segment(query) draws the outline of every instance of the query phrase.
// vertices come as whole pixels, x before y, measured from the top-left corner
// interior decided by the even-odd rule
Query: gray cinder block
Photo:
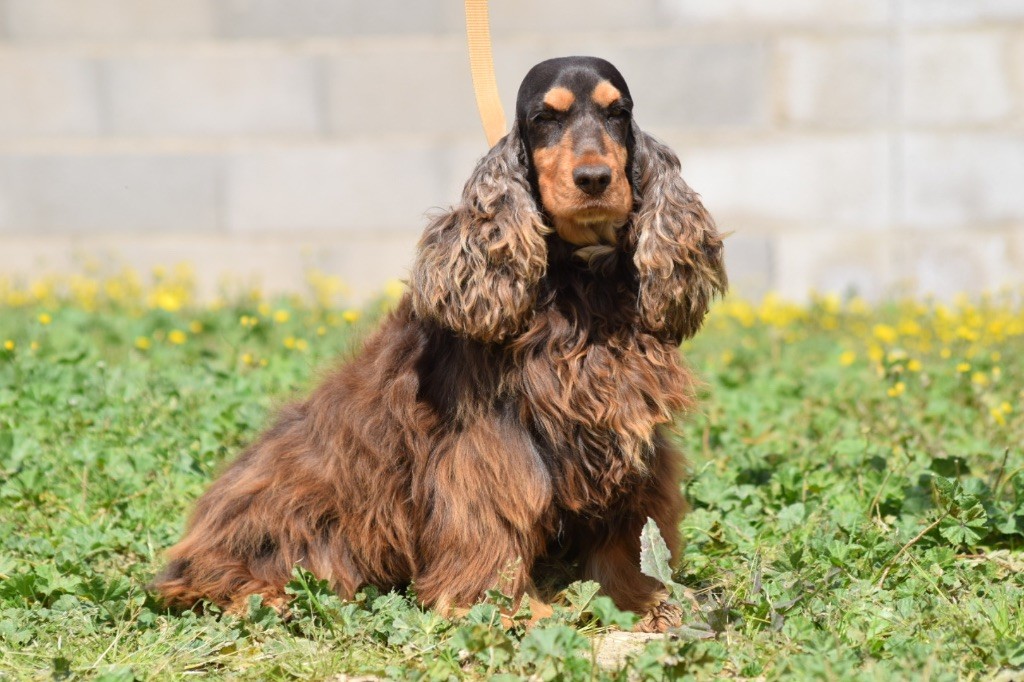
[[[963,124],[996,122],[1008,117],[1013,107],[1006,40],[1002,33],[993,31],[972,31],[960,33],[924,34],[910,33],[906,39],[903,79],[905,83],[904,102],[907,122],[925,124]]]
[[[1003,285],[1024,283],[1024,272],[1012,261],[1010,250],[1012,235],[1005,230],[952,229],[946,230],[931,229],[904,232],[894,235],[892,250],[893,264],[903,283],[913,291],[928,292],[947,299],[963,292],[977,292],[996,289]]]
[[[188,50],[141,55],[133,54],[108,58],[102,64],[104,86],[108,102],[106,126],[109,132],[122,135],[203,136],[222,135],[313,134],[321,129],[316,58],[274,50],[224,50],[204,51]]]
[[[815,228],[830,236],[842,231],[884,230],[890,223],[890,177],[889,144],[885,134],[774,135],[764,139],[736,141],[668,138],[681,156],[684,177],[704,198],[724,229],[740,229],[749,224],[764,229]]]
[[[894,76],[889,63],[889,39],[883,36],[855,37],[836,37],[827,35],[784,38],[778,42],[780,80],[775,83],[779,90],[782,113],[788,123],[824,127],[841,127],[883,125],[891,114],[891,80]]]
[[[600,41],[591,41],[577,46],[589,53],[603,55],[618,67],[628,82],[636,105],[635,113],[641,125],[649,127],[682,128],[730,128],[759,127],[768,123],[770,67],[767,48],[762,41],[729,39],[693,43],[677,41],[649,43],[631,41],[627,44],[602,45]]]
[[[777,277],[775,285],[782,297],[794,300],[805,300],[812,291],[844,295],[853,294],[876,300],[892,293],[894,284],[888,264],[890,245],[883,233],[865,234],[861,232],[826,232],[811,230],[783,230],[775,235]]]
[[[1024,18],[1024,4],[1017,0],[972,0],[968,3],[961,0],[902,0],[904,17],[909,25],[920,26],[937,26],[962,24],[980,21],[1019,20]]]
[[[423,228],[425,211],[451,201],[444,194],[445,183],[443,157],[436,145],[401,141],[393,142],[367,141],[348,144],[317,145],[245,151],[232,155],[229,161],[226,194],[227,225],[231,231],[259,232],[305,230],[321,230],[345,232],[403,226],[414,229]]]
[[[174,154],[67,154],[56,155],[20,155],[0,158],[0,227],[3,231],[33,234],[112,232],[148,234],[164,232],[209,232],[220,227],[218,201],[221,163],[213,156],[186,156]]]
[[[774,243],[770,236],[740,232],[727,235],[725,242],[725,257],[731,293],[745,297],[758,299],[772,289],[776,277],[774,259]]]
[[[284,38],[356,36],[374,34],[458,33],[463,29],[462,4],[439,0],[380,0],[372,3],[359,0],[218,0],[215,5],[216,23],[220,35],[231,38]]]
[[[440,44],[423,41],[404,45],[362,45],[327,58],[328,117],[330,130],[335,133],[352,136],[382,133],[418,133],[439,135],[462,134],[480,129],[465,45],[451,41]]]
[[[990,133],[960,134],[938,132],[909,134],[903,144],[902,154],[905,177],[903,185],[903,213],[907,224],[913,227],[943,227],[966,226],[972,229],[987,225],[1024,221],[1024,133]]]
[[[802,25],[811,24],[865,26],[884,24],[890,14],[890,0],[831,0],[827,2],[812,0],[720,0],[666,0],[665,6],[687,22],[693,22],[741,25],[758,24],[779,25],[798,24]]]
[[[212,6],[219,0],[7,0],[8,32],[12,39],[21,41],[71,42],[100,41],[133,42],[152,40],[156,41],[201,38],[211,35],[213,24]]]
[[[90,59],[59,52],[33,52],[17,50],[0,51],[0,136],[96,135],[99,129],[99,110],[96,63]]]

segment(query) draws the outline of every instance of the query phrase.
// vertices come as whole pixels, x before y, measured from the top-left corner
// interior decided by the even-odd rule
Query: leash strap
[[[489,146],[493,147],[506,132],[506,122],[497,87],[494,69],[489,26],[488,0],[465,0],[466,25],[471,73],[479,112]]]

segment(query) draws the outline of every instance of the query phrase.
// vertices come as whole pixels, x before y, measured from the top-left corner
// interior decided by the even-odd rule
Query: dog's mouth
[[[618,240],[618,229],[626,223],[628,215],[621,212],[604,207],[587,207],[566,216],[553,216],[553,222],[557,233],[561,239],[577,246],[584,247],[602,245],[615,246]]]

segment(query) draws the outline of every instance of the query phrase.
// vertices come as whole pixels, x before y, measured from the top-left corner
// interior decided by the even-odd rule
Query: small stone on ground
[[[651,633],[616,631],[610,631],[595,638],[593,643],[597,665],[606,669],[616,669],[622,666],[629,655],[642,651],[648,642],[657,639],[665,639],[670,636],[662,633]]]

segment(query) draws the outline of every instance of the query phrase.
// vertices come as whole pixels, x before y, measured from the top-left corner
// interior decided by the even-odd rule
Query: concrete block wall
[[[34,276],[50,270],[65,271],[84,259],[143,267],[189,259],[209,292],[226,273],[279,291],[300,289],[309,266],[340,275],[359,299],[405,273],[428,212],[453,202],[484,146],[468,72],[461,1],[438,0],[0,0],[0,275]],[[508,115],[521,77],[538,60],[564,54],[596,54],[614,62],[632,85],[639,125],[673,145],[683,160],[684,174],[731,236],[726,244],[731,276],[738,292],[756,296],[773,289],[800,299],[811,289],[858,292],[876,298],[896,292],[952,293],[1024,285],[1024,0],[599,0],[491,0],[497,77]]]

